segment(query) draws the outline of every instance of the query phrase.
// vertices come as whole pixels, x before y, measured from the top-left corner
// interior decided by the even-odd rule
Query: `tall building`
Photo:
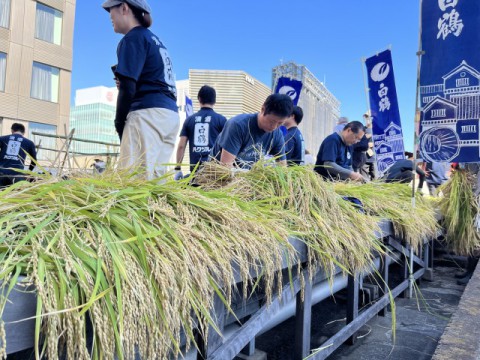
[[[228,119],[236,115],[243,113],[254,113],[259,111],[265,100],[271,93],[271,89],[266,85],[253,77],[244,71],[228,70],[198,70],[190,69],[189,74],[190,85],[189,88],[195,111],[198,111],[199,107],[197,96],[199,89],[204,85],[208,85],[214,87],[217,93],[217,101],[215,106],[215,110],[223,115]]]
[[[298,104],[303,109],[304,115],[303,122],[298,126],[304,137],[306,147],[315,157],[324,138],[332,133],[337,120],[340,115],[340,103],[330,91],[303,65],[297,65],[293,61],[273,68],[272,75],[272,88],[274,88],[277,82],[280,77],[288,77],[297,80],[302,81],[303,85]]]
[[[41,148],[57,148],[55,138],[33,136],[33,132],[56,134],[63,134],[69,123],[71,76],[73,52],[73,32],[76,0],[43,0],[39,2],[32,0],[0,0],[0,134],[9,134],[12,122],[24,123],[28,137],[38,145],[41,141]],[[40,149],[38,156],[40,160],[53,160],[56,153]]]
[[[116,87],[109,88],[104,86],[99,86],[90,88],[76,90],[75,103],[71,110],[70,125],[70,130],[75,129],[74,134],[74,138],[112,144],[119,144],[119,139],[114,126],[114,122],[116,111],[116,104],[118,93]],[[117,152],[118,148],[103,144],[74,141],[72,143],[72,150],[83,155],[92,154],[102,154],[106,153]]]

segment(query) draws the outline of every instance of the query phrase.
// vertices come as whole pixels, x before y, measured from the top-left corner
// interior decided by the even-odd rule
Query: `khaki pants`
[[[119,169],[128,169],[145,174],[146,179],[149,180],[159,177],[165,174],[167,169],[165,164],[169,164],[175,145],[175,141],[177,137],[179,128],[179,115],[174,111],[162,108],[150,108],[130,112],[127,117],[120,148],[120,156],[118,166]]]

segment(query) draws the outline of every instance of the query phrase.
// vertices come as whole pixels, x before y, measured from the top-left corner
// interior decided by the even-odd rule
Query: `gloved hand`
[[[176,172],[174,176],[174,180],[177,181],[183,179],[183,174],[181,170],[180,170]]]

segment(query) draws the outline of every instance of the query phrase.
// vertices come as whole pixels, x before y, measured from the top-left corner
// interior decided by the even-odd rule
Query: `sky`
[[[341,103],[341,115],[353,120],[361,120],[363,114],[368,108],[364,82],[364,65],[361,60],[391,47],[397,92],[406,150],[413,150],[413,144],[418,42],[419,32],[419,2],[412,0],[299,0],[295,1],[277,0],[244,0],[240,2],[221,0],[200,1],[196,0],[148,0],[152,10],[153,24],[151,29],[165,44],[172,59],[177,80],[187,79],[189,69],[243,70],[271,87],[271,69],[282,62],[292,61],[305,66],[321,81],[325,81],[326,87]],[[72,82],[72,106],[76,89],[102,85],[114,86],[110,66],[116,63],[116,47],[123,35],[114,33],[108,13],[101,8],[102,0],[78,0],[76,4]]]

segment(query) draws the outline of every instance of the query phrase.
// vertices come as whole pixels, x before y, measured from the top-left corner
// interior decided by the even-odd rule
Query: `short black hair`
[[[272,114],[281,117],[288,117],[292,114],[293,110],[293,103],[291,99],[288,95],[282,94],[273,94],[268,96],[266,100],[263,105],[264,111],[264,115]]]
[[[25,133],[25,126],[23,124],[17,123],[13,123],[11,127],[11,131],[15,132],[19,132],[23,134]]]
[[[405,151],[404,154],[407,159],[409,158],[413,158],[413,152],[411,152]]]
[[[293,110],[292,113],[294,117],[294,119],[297,125],[301,123],[302,120],[304,115],[303,112],[302,108],[298,106],[293,106]]]
[[[210,104],[214,105],[216,102],[216,91],[214,88],[207,85],[203,85],[200,89],[198,93],[198,99],[201,104]]]
[[[354,134],[358,134],[361,131],[365,132],[366,131],[366,127],[359,121],[352,121],[348,123],[347,123],[344,128],[343,131],[348,130],[346,129],[351,129],[351,130]]]

